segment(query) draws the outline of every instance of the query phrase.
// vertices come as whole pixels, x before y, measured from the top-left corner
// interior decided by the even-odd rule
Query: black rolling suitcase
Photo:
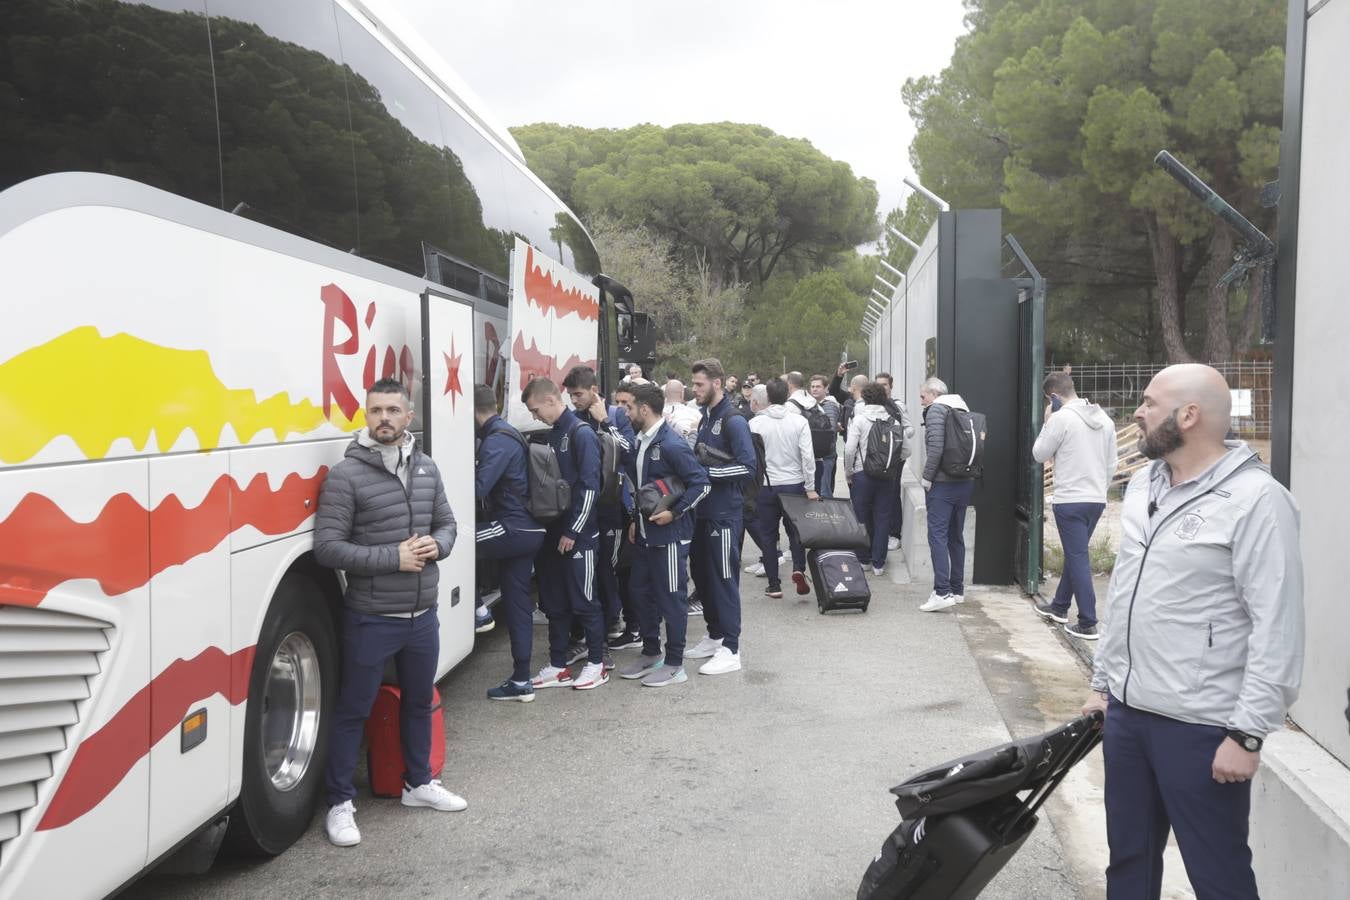
[[[852,550],[808,550],[806,556],[818,603],[818,609],[821,614],[838,609],[859,609],[865,613],[870,603],[871,592],[862,566]]]
[[[889,837],[864,875],[857,894],[858,900],[970,900],[979,894],[1023,844],[1038,823],[1037,810],[1073,766],[1101,742],[1100,713],[1075,720],[1051,732],[996,747],[921,773],[891,789],[904,821]]]

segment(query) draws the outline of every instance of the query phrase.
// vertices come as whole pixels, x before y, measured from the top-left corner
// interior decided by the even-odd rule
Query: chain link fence
[[[1070,371],[1078,395],[1099,404],[1121,425],[1130,422],[1146,386],[1154,375],[1166,366],[1162,364],[1123,364],[1119,365],[1103,365],[1071,366]],[[1273,363],[1269,361],[1237,361],[1212,365],[1226,378],[1233,397],[1232,429],[1236,437],[1245,440],[1269,441],[1271,425],[1271,386]],[[1063,370],[1062,366],[1046,367],[1045,374]]]

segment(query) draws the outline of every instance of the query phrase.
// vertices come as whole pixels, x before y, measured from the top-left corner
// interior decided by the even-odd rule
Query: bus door
[[[474,639],[473,616],[475,582],[475,490],[473,385],[474,379],[475,339],[473,305],[450,295],[429,289],[421,296],[422,338],[422,381],[420,402],[416,405],[421,422],[424,449],[436,460],[457,526],[457,539],[450,555],[440,561],[439,614],[441,629],[441,663],[437,674],[443,674],[471,651]]]

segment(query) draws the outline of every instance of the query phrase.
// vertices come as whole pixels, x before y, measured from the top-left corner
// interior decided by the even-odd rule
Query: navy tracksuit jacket
[[[622,613],[627,630],[638,631],[638,616],[627,595],[626,585],[622,585],[617,574],[621,544],[625,536],[625,510],[632,502],[627,480],[624,478],[619,505],[599,506],[597,516],[599,531],[599,561],[596,585],[600,596],[606,627],[619,621]],[[625,410],[621,406],[609,405],[605,422],[596,422],[587,411],[578,413],[578,417],[597,432],[606,431],[616,440],[621,464],[636,446],[634,430]]]
[[[740,554],[743,530],[743,485],[755,478],[757,460],[747,419],[737,413],[727,396],[714,406],[704,410],[697,441],[733,457],[731,462],[710,466],[707,470],[712,489],[711,496],[698,507],[698,520],[693,541],[693,577],[699,599],[702,603],[710,637],[721,640],[726,648],[738,653],[741,628],[741,607],[739,591]]]
[[[477,558],[499,560],[504,618],[509,632],[513,664],[513,681],[529,681],[532,646],[533,604],[529,592],[529,582],[534,560],[543,542],[545,530],[530,514],[525,504],[528,493],[528,474],[525,448],[520,444],[519,431],[498,416],[493,416],[477,429],[476,497],[485,510],[476,530],[475,550]]]
[[[633,485],[638,485],[638,457],[641,452],[642,484],[675,476],[685,485],[684,493],[671,509],[675,517],[668,525],[656,525],[634,508],[635,544],[629,591],[638,607],[644,656],[657,656],[660,652],[660,622],[665,619],[667,634],[665,664],[674,667],[682,666],[688,617],[687,604],[686,571],[696,512],[712,493],[706,473],[686,441],[662,421],[651,443],[643,446],[637,441],[625,460],[628,477]]]

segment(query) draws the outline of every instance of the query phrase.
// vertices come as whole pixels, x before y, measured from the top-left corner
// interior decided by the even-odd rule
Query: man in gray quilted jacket
[[[399,722],[405,771],[402,804],[446,811],[465,810],[467,803],[431,778],[430,741],[445,738],[431,733],[434,684],[439,653],[439,624],[437,614],[438,560],[448,556],[456,539],[456,525],[436,463],[419,450],[414,435],[406,431],[414,416],[408,390],[395,379],[381,379],[368,390],[365,412],[367,429],[356,434],[340,462],[329,472],[319,496],[313,550],[319,564],[344,571],[347,583],[342,627],[343,667],[331,732],[325,779],[329,807],[326,825],[329,838],[337,846],[353,846],[361,840],[355,821],[353,776],[363,729],[379,689],[388,659],[394,658],[401,694]]]

